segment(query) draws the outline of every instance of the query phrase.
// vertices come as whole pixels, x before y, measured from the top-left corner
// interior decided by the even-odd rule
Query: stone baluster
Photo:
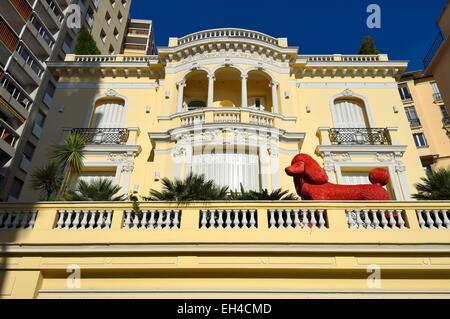
[[[387,219],[386,218],[386,211],[384,210],[380,210],[380,211],[382,218],[381,224],[384,226],[381,228],[385,229],[387,226],[389,224]]]
[[[286,214],[286,218],[287,228],[294,228],[293,223],[291,216],[291,212],[293,211],[289,210],[285,210]]]
[[[430,229],[435,228],[433,219],[432,219],[430,214],[430,210],[426,210],[425,212],[426,214],[426,218],[427,224]]]
[[[250,228],[256,228],[256,211],[254,210],[250,210]]]
[[[364,215],[364,223],[366,226],[366,228],[371,228],[372,226],[372,222],[369,217],[369,212],[368,210],[364,210],[362,211]]]
[[[71,211],[67,212],[66,219],[65,218],[64,228],[66,229],[70,229],[70,227],[72,223],[72,218],[73,212],[69,212]]]
[[[80,223],[80,211],[78,210],[74,212],[75,216],[74,220],[73,221],[73,228],[77,229],[79,227]]]
[[[419,224],[421,228],[424,228],[426,223],[424,219],[423,218],[423,212],[424,211],[420,210],[416,212],[418,219]]]
[[[171,228],[171,216],[173,211],[166,211],[166,217],[165,221],[164,225],[165,223],[165,228]]]
[[[295,228],[299,228],[301,224],[299,217],[299,213],[301,213],[297,210],[294,210],[294,226]]]
[[[24,229],[26,229],[28,224],[28,221],[31,217],[32,212],[24,212],[20,214],[21,218],[19,228]]]
[[[302,218],[303,228],[305,228],[309,227],[309,222],[307,214],[307,211],[306,210],[302,210]]]
[[[86,229],[88,224],[88,213],[83,211],[82,213],[82,217],[81,222],[80,224],[82,229]]]
[[[224,211],[222,209],[221,211],[217,211],[218,216],[217,225],[218,223],[218,228],[222,228],[224,222],[223,219],[223,215]]]
[[[324,217],[324,212],[325,214],[324,210],[318,210],[319,218],[319,224],[320,228],[325,228],[326,224],[326,221]]]
[[[397,211],[398,215],[398,224],[400,229],[404,229],[406,224],[404,220],[402,215],[403,211]]]
[[[139,221],[140,214],[136,212],[131,212],[132,216],[132,228],[139,228],[140,220]]]
[[[88,229],[94,229],[96,225],[96,211],[88,211],[89,217],[90,215],[89,225]]]
[[[231,228],[231,210],[226,210],[226,216],[225,227],[223,228]]]
[[[180,211],[178,210],[176,211],[175,212],[173,222],[173,228],[179,228],[180,224]]]
[[[201,212],[201,227],[199,228],[203,229],[208,228],[207,225],[208,221],[207,220],[207,211],[203,210]]]
[[[145,212],[141,212],[142,217],[141,220],[140,225],[140,229],[146,229],[148,225],[147,223],[148,221],[147,222],[148,213],[146,210]]]
[[[238,228],[239,226],[240,221],[239,220],[239,214],[243,214],[244,212],[237,210],[235,210],[234,213],[233,228]]]
[[[32,212],[31,215],[31,217],[28,223],[28,227],[27,225],[26,229],[33,229],[36,221],[37,216],[37,212]]]
[[[449,211],[441,210],[444,220],[444,223],[446,228],[450,228],[450,220],[448,215],[449,213]]]
[[[124,228],[129,229],[131,225],[131,217],[132,211],[127,211],[125,212],[126,216],[125,214],[126,217],[124,223]],[[87,220],[87,215],[85,212],[85,216]]]
[[[12,229],[17,229],[19,225],[20,214],[16,212],[12,212],[11,214],[13,217],[12,225]]]
[[[355,211],[356,215],[357,228],[364,228],[365,225],[364,224],[363,220],[361,218],[361,211]]]
[[[108,229],[110,228],[112,223],[112,219],[113,211],[107,211],[106,213],[105,224],[105,228]]]
[[[311,220],[312,229],[313,228],[318,228],[317,226],[317,222],[315,214],[316,211],[314,210],[310,210]]]
[[[353,229],[358,228],[353,214],[357,214],[356,213],[355,211],[347,211],[347,221],[350,229]]]
[[[389,218],[389,223],[392,229],[397,228],[397,223],[394,216],[394,211],[392,210],[388,210]]]
[[[275,212],[274,210],[270,210],[269,212],[270,218],[269,223],[270,227],[268,228],[274,228],[276,227]]]
[[[155,224],[156,220],[155,219],[156,211],[150,211],[150,218],[148,228],[155,228]]]
[[[158,229],[162,228],[163,220],[163,211],[158,211],[158,215],[156,224],[156,228]]]
[[[285,223],[283,216],[282,211],[278,210],[276,210],[277,215],[278,213],[277,225],[278,223],[278,228],[284,228],[284,221]]]
[[[443,227],[442,228],[443,223],[439,216],[439,210],[433,210],[434,217],[435,221],[435,224],[438,229],[442,229]]]
[[[373,222],[373,226],[376,230],[377,229],[380,227],[380,222],[377,216],[377,210],[371,210]]]
[[[65,212],[63,211],[59,211],[59,218],[57,222],[56,227],[58,229],[62,229],[64,224],[64,218]]]
[[[248,210],[244,210],[242,213],[242,228],[247,228],[249,227],[247,217],[247,213],[249,212]]]

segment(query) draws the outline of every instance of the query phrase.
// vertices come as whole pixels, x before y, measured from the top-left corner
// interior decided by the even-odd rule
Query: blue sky
[[[133,0],[131,12],[133,18],[150,19],[154,22],[156,42],[157,46],[166,46],[170,37],[179,37],[193,32],[211,28],[234,27],[256,30],[277,37],[288,37],[290,45],[300,46],[300,54],[319,54],[338,53],[347,54],[356,53],[364,35],[369,34],[373,36],[380,51],[387,53],[391,59],[411,60],[408,70],[423,69],[422,61],[438,32],[436,21],[447,0],[309,0],[285,1],[273,0],[269,1],[237,0],[158,1],[146,0]],[[367,16],[366,9],[371,2],[381,6],[381,29],[369,29],[366,25]]]

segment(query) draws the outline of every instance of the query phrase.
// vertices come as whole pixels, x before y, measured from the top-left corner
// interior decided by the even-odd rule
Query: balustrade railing
[[[212,38],[219,38],[223,37],[230,38],[242,38],[261,41],[269,43],[273,45],[278,45],[278,40],[275,38],[268,35],[262,33],[249,30],[229,28],[227,29],[214,29],[202,31],[187,35],[178,39],[178,45],[182,45],[191,42]]]
[[[101,211],[91,210],[87,211],[77,210],[69,211],[71,210],[65,210],[63,211],[58,211],[57,216],[57,220],[54,228],[60,230],[102,230],[109,229],[111,226],[113,214],[113,211]]]
[[[85,144],[125,144],[128,140],[129,134],[129,130],[124,128],[76,128],[71,131],[73,133],[79,134],[82,138]]]
[[[258,227],[257,214],[257,210],[235,209],[228,210],[200,210],[200,229],[249,229]]]
[[[434,56],[444,41],[444,37],[442,33],[443,32],[439,32],[434,41],[432,45],[426,55],[424,59],[423,58],[424,69],[427,69],[429,65],[432,61],[434,57]]]
[[[214,115],[214,122],[217,123],[237,123],[241,122],[241,117],[239,112],[215,112]]]
[[[9,212],[5,211],[0,211],[0,230],[15,230],[24,229],[29,230],[33,229],[36,221],[37,215],[37,211],[13,211]]]
[[[272,127],[274,123],[274,118],[269,116],[257,114],[251,114],[250,117],[250,124],[252,124],[262,126]]]
[[[421,122],[420,119],[409,119],[410,126],[413,127],[419,127],[421,126]]]
[[[433,93],[433,97],[435,102],[439,102],[443,100],[441,93]]]
[[[408,228],[406,221],[405,215],[404,211],[392,210],[382,210],[377,209],[373,210],[347,210],[347,215],[349,228],[354,229],[403,229]]]
[[[8,144],[14,148],[20,136],[16,131],[5,122],[1,119],[0,120],[0,138]]]
[[[337,54],[335,55],[299,55],[298,58],[305,59],[309,62],[377,62],[382,60],[381,55],[345,55]]]
[[[269,228],[284,229],[289,229],[300,228],[304,229],[311,228],[328,228],[327,221],[327,210],[314,210],[316,209],[308,210],[282,209],[279,210],[268,210],[268,216]]]
[[[205,117],[203,113],[199,114],[194,114],[186,116],[181,118],[181,126],[190,126],[194,125],[203,124],[205,121]]]
[[[329,130],[330,143],[337,145],[391,145],[392,143],[389,131],[387,128],[334,128]]]
[[[417,210],[417,215],[420,227],[423,229],[450,229],[450,210]]]
[[[127,229],[179,229],[181,225],[181,220],[182,212],[179,210],[150,210],[146,211],[139,212],[131,211],[125,211],[124,219],[122,228]]]

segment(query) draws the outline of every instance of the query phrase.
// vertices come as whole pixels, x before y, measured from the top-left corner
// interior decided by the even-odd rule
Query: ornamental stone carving
[[[134,155],[131,153],[110,153],[108,156],[108,160],[112,162],[116,163],[121,166],[123,172],[131,173],[134,169]]]

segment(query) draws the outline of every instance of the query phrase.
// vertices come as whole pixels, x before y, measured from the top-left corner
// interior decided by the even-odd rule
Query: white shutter
[[[334,126],[337,128],[364,128],[368,126],[366,122],[366,118],[364,110],[361,106],[354,102],[346,100],[347,101],[338,101],[334,103],[335,111]]]
[[[108,101],[108,102],[100,105],[96,107],[94,115],[93,127],[98,128],[121,128],[124,126],[125,112],[125,108],[123,104],[118,101]]]
[[[232,190],[240,190],[240,185],[242,184],[245,190],[260,190],[259,179],[259,174],[260,174],[258,154],[248,154],[241,152],[217,152],[219,153],[207,154],[194,154],[192,160],[192,172],[195,174],[204,174],[207,179],[214,180],[217,185],[224,186],[228,186]]]
[[[342,175],[342,184],[347,185],[367,184],[371,184],[368,177],[369,173],[367,172],[343,172]]]
[[[432,90],[434,94],[438,94],[440,93],[439,88],[436,82],[434,82],[430,85],[432,86]]]

